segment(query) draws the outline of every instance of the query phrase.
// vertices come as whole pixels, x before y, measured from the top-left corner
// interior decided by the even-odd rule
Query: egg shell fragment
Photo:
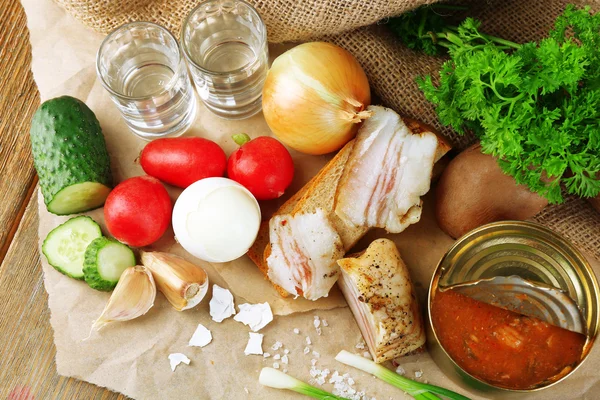
[[[225,319],[230,317],[236,314],[234,303],[234,298],[230,291],[219,286],[215,284],[213,286],[213,294],[211,299],[209,303],[210,310],[210,314],[212,318],[215,322],[221,322]]]
[[[233,319],[237,321],[249,326],[253,332],[257,332],[273,320],[273,315],[269,303],[265,302],[266,303],[252,304],[246,303],[239,305],[240,312]]]
[[[190,364],[190,360],[188,357],[181,353],[173,353],[168,356],[168,357],[172,371],[174,372],[178,365],[185,362],[186,366]]]
[[[212,335],[210,331],[206,327],[201,324],[199,324],[188,344],[188,346],[199,347],[203,347],[209,344],[212,340]]]
[[[249,332],[249,339],[246,347],[244,351],[245,355],[263,355],[262,345],[263,339],[263,334],[256,333],[252,332]]]

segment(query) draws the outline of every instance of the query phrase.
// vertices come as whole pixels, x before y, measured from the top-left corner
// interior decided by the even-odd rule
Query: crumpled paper
[[[188,254],[174,241],[172,231],[168,231],[152,248],[179,254],[202,266],[208,272],[210,282],[231,289],[237,304],[269,301],[275,315],[274,321],[260,331],[265,335],[262,349],[272,355],[268,358],[244,354],[249,328],[231,318],[219,323],[212,321],[207,310],[211,292],[198,308],[183,312],[174,311],[160,293],[154,306],[147,315],[126,323],[116,323],[88,337],[92,323],[100,314],[110,295],[90,289],[85,283],[68,278],[55,271],[41,255],[57,354],[56,361],[58,373],[87,381],[138,399],[298,399],[303,397],[294,393],[265,388],[257,383],[261,367],[274,365],[273,356],[288,350],[289,365],[278,361],[281,369],[304,381],[310,381],[311,359],[316,360],[316,368],[351,374],[357,391],[365,391],[369,399],[411,398],[403,392],[365,374],[336,362],[333,357],[342,349],[362,354],[367,350],[355,347],[362,340],[358,327],[337,288],[325,299],[314,302],[281,298],[247,257],[225,264],[212,264],[199,261]],[[31,36],[33,56],[32,70],[43,101],[56,96],[69,94],[83,100],[96,113],[105,135],[116,182],[144,173],[136,160],[145,143],[129,132],[108,95],[95,77],[95,54],[103,38],[75,21],[49,0],[23,0]],[[357,249],[365,248],[374,238],[386,236],[394,240],[411,272],[423,311],[427,288],[437,262],[453,241],[437,228],[432,211],[434,196],[426,195],[422,221],[398,235],[387,235],[380,231],[372,231],[357,245]],[[252,137],[271,134],[261,114],[245,121],[229,121],[217,118],[200,105],[197,121],[188,135],[197,135],[217,141],[228,154],[237,147],[230,136],[245,131]],[[529,399],[593,398],[600,396],[600,384],[596,372],[600,367],[600,350],[595,348],[586,363],[568,380],[551,389],[529,395]],[[452,389],[476,399],[491,397],[464,390],[444,375],[425,351],[399,360],[408,377],[413,378],[416,371],[422,371],[421,380]],[[330,156],[315,157],[292,152],[297,173],[288,196],[303,185],[326,163]],[[69,218],[48,214],[39,195],[39,236],[43,239],[51,229]],[[211,330],[214,341],[204,348],[188,347],[188,343],[199,322]],[[182,352],[191,359],[190,365],[180,365],[174,373],[170,371],[168,354]],[[285,199],[262,203],[263,214],[269,216]],[[106,232],[101,208],[88,213]],[[319,336],[313,324],[315,316],[327,321]],[[272,57],[290,46],[271,46]],[[169,186],[170,196],[175,199],[180,191]],[[280,350],[271,349],[277,340],[284,345]],[[331,391],[333,385],[326,383],[323,388]]]

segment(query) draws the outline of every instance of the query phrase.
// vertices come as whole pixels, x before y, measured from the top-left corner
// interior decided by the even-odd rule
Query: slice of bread
[[[328,215],[334,227],[339,234],[346,251],[353,247],[367,232],[369,228],[350,225],[341,220],[334,211],[335,196],[338,183],[343,173],[345,165],[352,151],[354,139],[345,145],[327,165],[301,189],[277,210],[276,215],[303,213],[314,213],[317,208],[322,208]],[[268,266],[266,260],[270,254],[269,225],[268,221],[262,223],[257,239],[248,252],[249,257],[265,275],[268,280]],[[435,157],[436,164],[451,148],[447,141],[430,127],[415,120],[402,118],[413,134],[419,134],[423,132],[434,132],[438,138],[438,145]],[[279,293],[284,297],[290,296],[285,290],[277,285],[273,284]]]
[[[368,229],[348,225],[340,219],[334,211],[335,197],[338,183],[343,173],[345,165],[353,149],[354,139],[341,149],[338,153],[319,173],[316,180],[308,185],[308,189],[294,207],[293,214],[298,213],[315,213],[317,208],[321,208],[327,213],[334,228],[340,236],[346,252],[366,233]]]

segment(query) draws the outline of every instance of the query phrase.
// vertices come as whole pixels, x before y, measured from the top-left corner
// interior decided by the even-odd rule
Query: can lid
[[[599,293],[598,284],[591,267],[575,247],[565,239],[541,225],[535,223],[518,221],[503,221],[485,225],[470,232],[455,243],[442,259],[434,275],[430,289],[430,299],[434,289],[462,285],[464,290],[478,291],[483,301],[497,295],[508,306],[522,307],[514,310],[587,335],[592,342],[599,328]],[[518,301],[518,295],[524,299],[531,296],[528,302]],[[469,287],[480,281],[474,289]],[[485,296],[483,289],[491,292]]]
[[[587,330],[580,310],[576,302],[562,290],[547,285],[531,282],[516,275],[506,277],[500,276],[450,286],[453,290],[479,301],[494,305],[525,315],[530,316],[571,331],[586,334]]]

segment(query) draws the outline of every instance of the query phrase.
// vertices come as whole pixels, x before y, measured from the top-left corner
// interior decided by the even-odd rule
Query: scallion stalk
[[[312,386],[274,368],[265,367],[261,371],[259,378],[259,383],[272,388],[292,390],[296,392],[316,399],[325,400],[346,400],[345,398],[339,397],[323,390]]]
[[[388,383],[401,389],[409,394],[417,400],[429,400],[440,399],[433,393],[442,395],[453,400],[470,400],[469,398],[455,392],[436,386],[414,381],[397,374],[382,366],[368,359],[344,350],[342,350],[335,358],[337,361],[361,370],[370,374]]]

